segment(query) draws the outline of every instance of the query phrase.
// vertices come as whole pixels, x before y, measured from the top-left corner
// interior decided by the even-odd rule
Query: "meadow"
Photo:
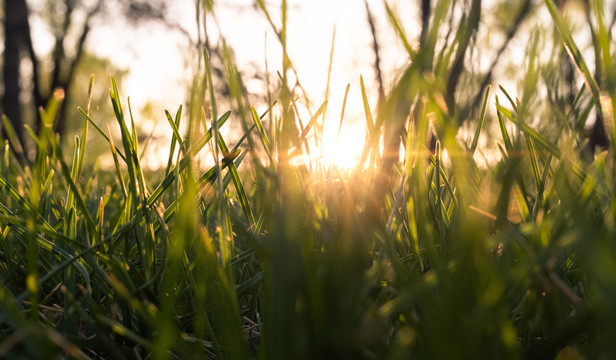
[[[616,69],[613,64],[609,25],[604,18],[602,1],[593,1],[589,12],[595,21],[595,64],[603,70],[598,82],[581,54],[559,9],[549,0],[539,5],[548,8],[557,44],[550,59],[539,59],[544,34],[532,33],[517,95],[504,88],[483,88],[476,111],[465,113],[455,96],[461,54],[471,40],[477,0],[446,41],[442,41],[454,1],[436,1],[419,46],[412,46],[391,8],[390,20],[409,52],[409,64],[374,107],[362,83],[366,133],[362,161],[350,170],[313,162],[310,155],[318,147],[327,100],[323,98],[308,120],[297,115],[302,91],[292,84],[293,62],[286,57],[285,1],[278,21],[262,0],[256,4],[275,30],[284,55],[276,86],[266,90],[269,101],[261,113],[248,104],[230,50],[224,54],[228,94],[224,102],[215,94],[209,53],[203,52],[201,69],[191,88],[190,104],[165,114],[172,136],[167,166],[154,174],[143,171],[141,146],[129,103],[111,78],[110,101],[122,139],[116,142],[87,103],[77,110],[84,127],[68,154],[51,131],[61,93],[41,112],[44,126],[39,134],[30,133],[37,150],[30,160],[12,133],[9,120],[2,118],[6,135],[0,165],[0,358],[153,359],[250,359],[409,359],[558,359],[614,358],[616,349],[616,221],[614,108],[616,104]],[[580,81],[572,99],[565,94],[559,72],[565,51]],[[114,165],[106,170],[95,165],[100,154],[88,148],[87,135],[104,138]],[[602,118],[608,143],[593,146],[589,132],[592,114]],[[497,138],[498,160],[481,163],[481,137]],[[220,132],[234,121],[244,134],[232,145]],[[196,158],[206,155],[214,166],[206,167]]]

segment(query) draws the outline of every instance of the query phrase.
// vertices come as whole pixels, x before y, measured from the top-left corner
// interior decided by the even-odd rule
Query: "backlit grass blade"
[[[168,121],[172,129],[174,135],[172,137],[170,147],[168,160],[167,165],[165,172],[166,175],[169,174],[172,164],[173,156],[175,149],[176,142],[178,142],[180,146],[180,151],[183,151],[182,146],[183,141],[178,128],[180,124],[182,109],[181,105],[176,113],[175,120],[174,120],[169,112],[165,109],[165,114]]]
[[[45,206],[52,206],[51,201],[53,197],[53,188],[52,184],[54,179],[55,173],[55,169],[50,169],[49,173],[46,178],[41,190],[41,202],[39,205],[39,211],[44,214],[51,210]]]
[[[82,115],[89,123],[93,125],[96,130],[107,142],[108,142],[112,141],[110,140],[111,132],[109,136],[90,118],[90,117],[82,108],[78,107],[78,110]],[[116,147],[115,146],[115,151],[126,163],[126,158],[124,154]]]
[[[552,154],[549,154],[545,162],[544,168],[538,188],[536,200],[532,210],[532,218],[536,220],[537,216],[540,206],[543,206],[545,200],[544,197],[544,193],[547,181],[549,180],[550,167],[553,156]]]
[[[140,193],[138,190],[137,169],[134,161],[137,157],[137,153],[134,153],[135,145],[127,126],[119,96],[119,93],[114,79],[111,76],[111,83],[110,96],[117,122],[121,131],[121,137],[126,157],[126,164],[128,172],[128,188],[129,200],[131,195],[133,196],[132,203],[132,208],[129,208],[129,212],[128,217],[136,215],[138,206],[137,203],[137,197]]]
[[[198,191],[202,190],[209,185],[213,185],[217,179],[217,175],[216,166],[213,166],[206,172],[198,178],[195,182],[195,186]],[[183,200],[186,195],[183,192],[179,197],[168,206],[163,215],[164,222],[169,222],[176,213],[177,208],[179,203]],[[223,190],[227,188],[223,186]],[[223,165],[223,169],[225,168]]]
[[[212,126],[214,130],[214,135],[212,155],[215,164],[216,174],[216,184],[217,214],[216,216],[217,220],[216,233],[218,237],[218,242],[220,254],[220,262],[227,270],[227,276],[233,275],[227,265],[234,251],[234,239],[232,235],[232,229],[226,226],[226,218],[228,215],[228,205],[223,187],[223,182],[221,170],[220,151],[227,155],[228,151],[224,145],[224,141],[220,133],[217,121],[215,118],[212,122]]]
[[[0,186],[8,191],[9,196],[19,203],[21,207],[25,210],[30,213],[38,213],[31,203],[21,196],[17,190],[2,176],[0,176]],[[39,213],[38,219],[44,227],[50,230],[54,229]]]
[[[27,124],[25,124],[24,127],[24,129],[26,132],[35,143],[37,147],[40,147],[41,145],[41,141],[32,128]]]
[[[340,120],[337,134],[336,139],[336,144],[338,145],[341,130],[345,112],[347,99],[350,87],[350,83],[346,85],[345,94],[344,96]]]
[[[250,205],[247,198],[245,190],[235,164],[231,161],[227,163],[230,171],[232,175],[233,180],[237,193],[240,204],[249,222],[250,226],[254,225],[255,221]],[[218,143],[223,154],[229,154],[229,151],[220,133],[218,133]],[[250,135],[244,134],[248,136],[243,137],[247,138]],[[316,113],[313,118],[317,116]]]
[[[129,113],[130,125],[131,137],[132,141],[133,149],[132,148],[134,154],[139,154],[138,145],[139,140],[137,134],[134,119],[132,112],[132,107],[130,99],[130,95],[128,98],[127,96],[127,101]],[[138,159],[138,156],[135,157]],[[137,165],[139,164],[134,164]]]
[[[137,214],[139,196],[144,202],[147,195],[147,190],[145,182],[138,157],[138,146],[134,126],[134,122],[132,118],[132,113],[129,112],[131,125],[131,131],[128,129],[123,112],[118,90],[114,78],[111,77],[112,87],[110,91],[110,95],[115,115],[121,130],[121,136],[127,158],[127,166],[129,177],[129,195],[133,196],[131,201],[132,205],[129,216]],[[130,100],[129,102],[129,110],[130,112]]]
[[[316,122],[318,118],[321,114],[326,108],[328,102],[329,101],[325,100],[311,118],[302,132],[300,136],[300,141],[304,141],[308,135],[309,132]]]
[[[470,154],[473,155],[477,147],[480,135],[485,119],[489,95],[490,94],[491,86],[487,86],[485,94],[481,114],[479,118],[477,126],[470,149]]]
[[[99,237],[96,225],[89,213],[83,197],[77,186],[71,177],[71,172],[63,159],[64,159],[61,148],[57,141],[53,140],[51,144],[61,167],[61,171],[64,179],[67,183],[74,195],[76,209],[79,210],[81,215],[83,216],[89,232],[91,232],[92,236]]]
[[[510,120],[519,127],[522,132],[527,135],[534,139],[535,142],[543,147],[559,159],[561,156],[561,152],[558,146],[549,141],[545,137],[525,123],[521,124],[519,118],[516,116],[511,114]],[[499,113],[507,113],[506,109],[500,106],[497,106]]]
[[[71,298],[76,291],[76,282],[74,270],[70,267],[66,267],[64,271],[63,282],[67,290],[64,295],[64,306],[65,312],[64,323],[68,326],[76,326],[77,319],[75,315],[75,309],[72,303]],[[75,202],[73,192],[69,187],[65,209],[64,228],[63,228],[65,236],[72,238],[76,238],[76,213],[74,204]],[[78,137],[75,137],[75,145],[71,175],[72,182],[75,182],[77,178],[79,155],[79,142]],[[64,247],[69,253],[74,253],[75,249],[69,245]]]
[[[81,140],[80,145],[78,151],[78,158],[76,176],[80,176],[83,166],[83,162],[85,154],[88,133],[88,129],[89,125],[87,121],[84,121]]]
[[[574,99],[567,113],[567,118],[569,118],[572,114],[573,110],[574,111],[583,95],[585,92],[586,88],[586,84],[584,82]]]
[[[367,126],[368,132],[371,138],[374,137],[374,133],[375,131],[374,127],[374,123],[370,106],[366,92],[366,89],[364,84],[363,77],[360,76],[360,82],[362,98],[363,105],[365,118]]]
[[[210,100],[210,111],[211,119],[218,119],[218,113],[217,109],[216,98],[214,88],[212,77],[212,72],[211,68],[210,57],[208,53],[206,48],[203,54],[205,65],[205,73]],[[204,123],[204,129],[207,127]]]
[[[444,183],[445,187],[445,188],[450,195],[454,206],[456,207],[458,206],[457,202],[457,198],[455,194],[455,189],[449,180],[441,161],[441,165],[438,169],[438,171],[440,175],[440,180]],[[429,156],[431,163],[435,166],[437,161],[436,157],[434,154],[430,154]]]
[[[5,132],[9,142],[13,149],[16,155],[22,159],[24,159],[24,153],[23,148],[9,119],[3,113],[2,120],[3,128]]]
[[[0,175],[4,177],[8,177],[8,172],[10,168],[10,155],[11,153],[8,139],[4,139],[4,144],[2,158],[2,168],[0,172]]]
[[[388,18],[392,27],[393,27],[398,38],[402,43],[412,62],[417,54],[412,48],[407,38],[406,33],[398,16],[396,11],[392,10],[386,0],[384,3]]]
[[[549,12],[560,35],[566,50],[580,73],[598,108],[601,108],[600,99],[600,90],[595,80],[582,56],[580,51],[574,41],[568,26],[565,20],[560,13],[555,3],[551,0],[544,0],[544,1]]]
[[[366,123],[367,130],[366,141],[363,148],[361,156],[361,164],[363,164],[370,153],[371,153],[369,166],[374,168],[377,159],[379,155],[376,150],[380,135],[378,131],[375,127],[370,106],[367,95],[366,90],[362,76],[360,76],[360,83],[362,99],[364,111],[364,116]]]
[[[589,102],[581,111],[575,121],[574,126],[574,130],[579,134],[584,127],[593,108],[596,108],[594,104],[594,102]]]
[[[612,38],[612,31],[615,21],[613,17],[611,24],[606,24],[605,13],[605,1],[592,1],[591,6],[597,23],[596,40],[594,41],[595,47],[595,54],[601,59],[602,67],[601,72],[605,79],[602,83],[606,84],[605,89],[600,94],[600,101],[604,123],[608,128],[608,132],[612,131],[612,144],[616,150],[616,128],[614,125],[614,114],[616,111],[616,90],[613,85],[616,84],[616,70],[614,65],[613,54],[611,47],[613,43]],[[595,64],[600,64],[597,60]]]
[[[79,161],[80,153],[79,155],[80,145],[79,137],[75,137],[75,146],[74,150],[72,166],[71,171],[71,178],[73,182],[77,183],[78,174],[79,168]],[[74,208],[74,195],[73,191],[69,187],[68,191],[66,205],[66,212],[68,213],[71,208]],[[65,228],[67,224],[65,221]]]
[[[110,135],[107,138],[110,146],[116,172],[117,177],[125,200],[128,198],[128,194],[125,183],[120,166],[117,156],[118,152],[117,153],[117,148],[114,144],[111,134],[111,131],[108,123],[106,123],[107,129]]]
[[[503,93],[504,94],[511,105],[514,112],[518,113],[520,110],[517,106],[517,102],[513,100],[513,99],[502,85],[499,85],[499,88]],[[509,115],[508,117],[510,117]]]
[[[335,42],[336,36],[336,26],[334,26],[332,34],[331,45],[329,54],[329,58],[327,74],[326,86],[325,90],[324,99],[329,99],[330,86],[331,82],[332,68],[334,57]],[[323,117],[325,117],[325,113],[324,111]]]
[[[88,87],[88,99],[86,107],[86,113],[89,114],[90,114],[90,109],[92,101],[92,92],[93,86],[95,79],[95,75],[93,72],[90,77],[90,79]]]
[[[268,137],[264,129],[261,119],[258,115],[254,107],[251,106],[251,113],[256,126],[260,136],[261,141],[263,145],[268,156],[269,157],[271,158],[270,146],[270,142]]]
[[[539,170],[536,153],[535,150],[532,138],[528,137],[526,137],[526,141],[530,159],[537,188],[538,189],[539,189],[541,182],[541,176],[539,172]]]
[[[154,203],[166,190],[174,181],[176,176],[176,169],[183,170],[187,167],[192,158],[211,140],[214,134],[213,128],[210,128],[201,138],[196,141],[181,159],[179,164],[171,171],[169,173],[152,193],[147,200],[147,205],[151,207]],[[220,127],[227,121],[231,114],[229,110],[218,119],[218,126]]]
[[[512,144],[502,115],[500,109],[507,110],[499,106],[498,96],[496,94],[495,96],[495,100],[497,108],[497,116],[501,133],[504,143],[507,154],[510,154],[513,149],[513,145]]]

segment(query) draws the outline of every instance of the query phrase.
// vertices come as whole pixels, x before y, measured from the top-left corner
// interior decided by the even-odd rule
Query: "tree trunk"
[[[4,92],[2,104],[4,112],[10,120],[21,143],[23,143],[23,125],[22,120],[21,107],[19,99],[21,91],[20,82],[20,68],[21,54],[25,47],[25,36],[29,33],[28,16],[28,10],[25,0],[5,0],[5,42],[3,71],[4,81]]]

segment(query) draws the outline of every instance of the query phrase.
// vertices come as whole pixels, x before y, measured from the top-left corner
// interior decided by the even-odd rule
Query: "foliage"
[[[22,167],[7,141],[0,166],[0,282],[0,357],[15,358],[184,358],[279,359],[346,358],[392,359],[405,358],[610,358],[616,355],[613,305],[616,300],[616,207],[613,127],[607,128],[611,147],[597,154],[587,147],[584,125],[593,106],[611,126],[616,97],[612,86],[602,87],[594,80],[560,13],[550,0],[545,1],[563,44],[585,82],[572,101],[557,91],[542,101],[541,85],[563,80],[554,77],[553,64],[539,62],[537,34],[529,44],[523,90],[517,98],[501,87],[492,104],[490,88],[485,89],[470,141],[457,140],[461,123],[447,87],[458,63],[454,51],[471,36],[466,28],[452,43],[436,41],[451,5],[448,0],[437,1],[423,47],[409,51],[411,62],[375,113],[363,88],[367,132],[364,161],[349,173],[309,161],[313,147],[306,139],[326,108],[326,99],[310,120],[296,118],[294,90],[287,81],[292,65],[286,53],[286,8],[283,0],[281,26],[276,26],[264,2],[257,2],[279,37],[284,58],[279,91],[262,114],[245,103],[233,58],[226,56],[226,81],[236,111],[220,112],[214,92],[208,54],[204,54],[201,78],[194,82],[190,109],[166,114],[173,136],[163,179],[155,184],[144,174],[135,126],[112,78],[110,97],[122,141],[117,143],[92,120],[97,114],[80,108],[84,126],[71,158],[64,155],[50,128],[59,104],[54,98],[41,114],[44,129],[37,138],[37,160]],[[116,167],[110,171],[82,172],[83,159],[93,155],[84,141],[90,131],[106,139]],[[500,160],[484,168],[477,165],[479,136],[490,121],[499,127]],[[614,84],[607,29],[598,4],[593,10],[605,84]],[[231,147],[219,132],[230,121],[240,121],[245,135]],[[202,170],[194,159],[200,153],[211,155],[213,166]],[[401,160],[380,150],[397,146],[403,148]],[[429,143],[429,122],[436,128],[433,152]],[[179,133],[183,120],[188,122],[186,134]],[[558,133],[551,127],[544,124],[559,121]]]

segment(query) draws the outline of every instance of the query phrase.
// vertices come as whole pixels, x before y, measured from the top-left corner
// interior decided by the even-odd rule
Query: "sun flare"
[[[341,170],[349,171],[354,168],[359,164],[365,140],[365,130],[358,124],[351,123],[347,125],[343,124],[339,137],[337,127],[326,124],[320,146],[312,157],[317,162],[326,168],[330,168],[335,167]]]

